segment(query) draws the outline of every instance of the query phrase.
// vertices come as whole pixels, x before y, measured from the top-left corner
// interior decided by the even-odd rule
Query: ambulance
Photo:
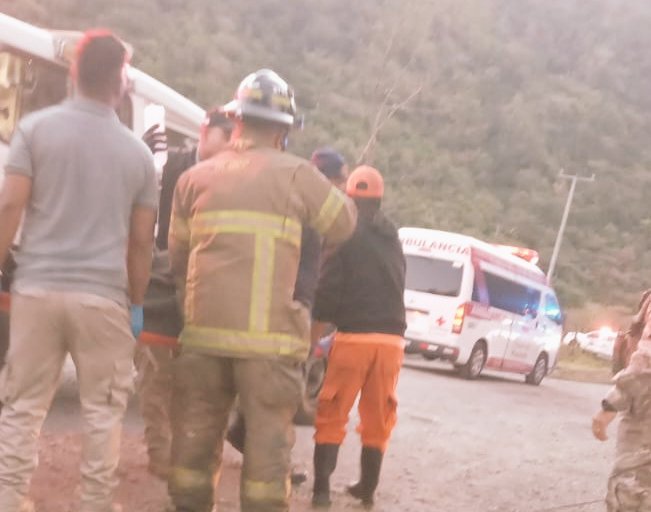
[[[476,379],[486,369],[524,374],[527,384],[539,385],[555,365],[562,337],[563,317],[559,302],[544,273],[536,264],[539,255],[533,250],[492,245],[461,234],[411,227],[399,229],[407,266],[405,300],[407,319],[406,352],[420,354],[426,359],[448,361],[467,379]]]

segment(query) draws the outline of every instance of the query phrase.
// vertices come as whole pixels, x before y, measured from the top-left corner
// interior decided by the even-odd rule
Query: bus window
[[[435,258],[410,255],[406,255],[406,289],[444,296],[455,297],[459,295],[461,287],[464,265],[462,262],[446,260]]]
[[[4,142],[8,142],[12,134],[19,115],[20,97],[20,79],[22,72],[22,60],[7,51],[2,51],[0,54],[0,141]]]
[[[69,86],[67,69],[32,58],[25,58],[24,72],[21,84],[22,94],[21,117],[33,112],[59,103],[65,99],[68,95]]]
[[[488,272],[484,272],[488,294],[491,306],[506,311],[523,316],[529,316],[536,317],[540,304],[541,292],[535,289]]]
[[[8,142],[19,119],[29,113],[58,103],[67,97],[68,89],[67,71],[63,68],[27,56],[23,56],[8,50],[2,50],[0,54],[0,139],[4,142]]]

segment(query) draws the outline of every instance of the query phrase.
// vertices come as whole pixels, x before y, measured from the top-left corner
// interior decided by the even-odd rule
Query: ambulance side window
[[[475,302],[480,302],[480,296],[478,284],[476,279],[475,278],[473,282],[472,301]]]
[[[545,308],[544,313],[547,318],[558,325],[563,325],[563,317],[560,306],[557,299],[554,295],[548,294],[545,298]]]
[[[535,289],[489,272],[484,272],[491,307],[496,308],[523,316],[537,317],[541,296],[540,292]]]
[[[472,301],[486,305],[490,305],[490,301],[488,296],[488,292],[486,286],[484,272],[479,265],[473,262],[473,270],[472,275],[473,280]]]

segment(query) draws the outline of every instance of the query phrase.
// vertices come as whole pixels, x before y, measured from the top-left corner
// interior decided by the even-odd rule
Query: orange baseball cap
[[[354,170],[350,175],[347,182],[346,191],[347,195],[352,198],[372,198],[381,199],[384,194],[384,182],[382,176],[378,170],[370,166],[362,165]]]

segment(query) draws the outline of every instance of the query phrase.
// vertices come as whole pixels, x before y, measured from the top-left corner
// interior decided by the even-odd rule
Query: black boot
[[[294,468],[291,473],[290,478],[292,486],[299,486],[306,482],[308,477],[307,472],[303,470],[299,470]]]
[[[330,496],[330,486],[329,479],[336,466],[339,448],[338,444],[316,444],[314,454],[314,482],[312,504],[313,506],[326,508],[331,505]]]
[[[347,488],[348,493],[354,497],[361,500],[363,505],[370,508],[374,502],[373,496],[378,484],[383,455],[382,451],[376,448],[367,447],[363,447],[361,454],[361,477],[359,482]]]

